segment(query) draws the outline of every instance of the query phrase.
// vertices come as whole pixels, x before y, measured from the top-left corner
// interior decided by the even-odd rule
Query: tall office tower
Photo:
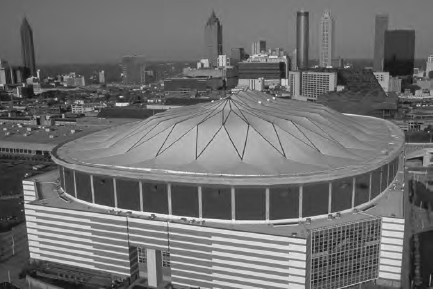
[[[297,56],[297,65],[298,69],[305,69],[309,67],[309,12],[302,10],[297,12],[296,17],[297,15],[296,26],[296,38],[297,44],[296,42]]]
[[[10,84],[11,82],[10,77],[9,66],[7,61],[0,59],[0,85]]]
[[[384,60],[384,71],[390,72],[390,75],[394,77],[397,76],[404,76],[413,75],[414,64],[415,44],[415,30],[389,30],[385,32]]]
[[[428,78],[433,78],[433,76],[431,77],[429,75],[430,72],[433,71],[433,55],[430,55],[427,60],[426,67],[426,77]]]
[[[377,14],[375,20],[375,29],[374,52],[374,60],[373,67],[375,71],[383,71],[384,61],[384,55],[385,35],[385,31],[389,29],[388,28],[389,18],[387,14]]]
[[[204,38],[205,42],[204,53],[205,58],[209,59],[210,65],[212,67],[216,67],[217,63],[218,55],[223,55],[222,42],[222,25],[219,20],[216,16],[214,11],[213,11],[205,26],[204,33]]]
[[[331,14],[330,10],[325,10],[324,14],[321,19],[320,28],[319,50],[320,58],[320,67],[327,67],[332,66],[332,59],[334,58],[335,44],[335,21]]]
[[[231,58],[230,56],[231,65],[236,66],[237,66],[239,62],[243,61],[245,57],[245,52],[244,48],[232,48],[231,51]]]
[[[105,84],[106,80],[105,79],[105,71],[103,70],[101,71],[100,71],[98,76],[99,80],[98,78],[100,84]]]
[[[135,55],[126,56],[122,57],[123,82],[126,84],[146,84],[146,74],[145,70],[146,64],[144,56]]]
[[[266,41],[262,40],[255,42],[252,43],[251,55],[260,54],[263,52],[266,52]]]
[[[296,49],[292,52],[291,59],[291,71],[295,71],[298,70],[297,61],[297,49]]]
[[[20,29],[21,39],[21,46],[23,66],[29,69],[29,71],[30,75],[26,75],[25,78],[29,77],[30,76],[36,76],[36,71],[35,56],[33,38],[33,33],[29,23],[28,24],[27,18],[24,18]]]

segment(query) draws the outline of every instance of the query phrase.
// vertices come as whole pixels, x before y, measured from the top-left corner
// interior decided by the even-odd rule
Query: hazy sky
[[[431,15],[433,8],[433,0],[0,0],[0,57],[14,64],[20,64],[20,49],[19,26],[25,13],[33,29],[37,64],[115,62],[124,54],[143,54],[152,60],[199,59],[202,53],[204,25],[213,8],[223,24],[223,46],[226,53],[233,47],[243,47],[250,52],[252,42],[261,39],[267,40],[268,47],[281,47],[289,51],[295,48],[295,12],[301,8],[310,11],[310,54],[312,59],[318,56],[318,25],[324,9],[330,8],[336,20],[336,54],[344,58],[365,58],[373,56],[374,23],[374,14],[386,12],[390,17],[390,28],[416,29],[416,58],[423,58],[433,53],[433,27]]]

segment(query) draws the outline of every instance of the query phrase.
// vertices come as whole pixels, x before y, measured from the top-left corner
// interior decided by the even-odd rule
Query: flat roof
[[[200,226],[224,229],[259,233],[283,236],[291,236],[294,232],[298,238],[305,238],[309,235],[307,230],[312,230],[329,226],[333,226],[375,218],[383,217],[404,219],[403,201],[404,203],[403,190],[402,185],[404,182],[404,175],[401,164],[395,180],[372,205],[364,205],[366,211],[354,212],[348,212],[342,213],[340,218],[335,218],[329,221],[326,217],[312,220],[311,224],[301,223],[296,222],[289,224],[252,224],[232,223],[229,221],[225,223],[218,222],[207,221]],[[42,199],[30,202],[30,204],[51,207],[80,211],[85,211],[104,214],[111,214],[108,209],[104,209],[70,199],[68,202],[61,198],[58,193],[54,188],[53,182],[59,178],[59,170],[56,170],[25,179],[37,182],[39,195]],[[136,213],[134,211],[130,217],[148,219],[151,213]],[[167,221],[184,224],[180,219],[165,219],[158,217],[154,221]],[[115,209],[124,215],[128,210]],[[199,219],[191,217],[190,219]],[[395,189],[393,184],[396,184]]]
[[[137,120],[129,119],[107,119],[87,118],[80,121],[75,125],[67,126],[42,126],[21,124],[19,127],[17,123],[7,123],[0,124],[0,148],[13,148],[35,150],[51,150],[61,143],[67,142],[72,140],[103,129],[131,122]],[[54,138],[49,138],[50,134],[54,136]],[[70,132],[75,129],[75,133]],[[6,135],[7,131],[11,134]],[[51,130],[48,132],[45,130],[47,129]]]

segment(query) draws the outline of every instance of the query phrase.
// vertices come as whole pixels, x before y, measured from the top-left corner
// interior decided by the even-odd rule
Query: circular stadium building
[[[276,99],[266,94],[250,91],[242,91],[217,101],[170,110],[147,119],[97,132],[58,146],[52,151],[52,158],[59,166],[59,170],[24,181],[26,212],[31,258],[36,261],[47,261],[109,274],[114,277],[129,278],[145,277],[149,287],[157,287],[169,282],[176,288],[340,288],[373,280],[389,286],[401,287],[401,275],[404,219],[403,212],[402,171],[404,135],[397,126],[386,120],[358,115],[345,115],[315,103]]]

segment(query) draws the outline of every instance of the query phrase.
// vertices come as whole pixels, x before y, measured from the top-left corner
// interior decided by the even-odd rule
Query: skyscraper
[[[385,32],[388,28],[388,26],[389,18],[387,14],[377,14],[375,20],[375,29],[374,52],[374,60],[373,67],[375,71],[383,71],[385,37]]]
[[[414,66],[415,42],[415,30],[389,30],[385,32],[384,59],[384,71],[388,71],[391,76],[405,76],[412,75]]]
[[[126,84],[146,84],[145,60],[144,56],[131,55],[122,57],[123,82]]]
[[[330,10],[325,10],[324,14],[321,19],[320,28],[319,50],[320,52],[320,67],[327,67],[332,65],[332,59],[334,58],[335,44],[335,23],[334,19],[331,15]]]
[[[304,69],[308,68],[309,64],[309,12],[302,10],[297,12],[296,17],[297,15],[296,28],[296,38],[297,60],[297,65],[298,69]]]
[[[427,60],[426,67],[426,76],[427,78],[431,78],[429,74],[430,74],[431,71],[433,71],[433,55],[430,55]]]
[[[213,10],[212,13],[205,26],[204,35],[205,44],[204,51],[205,58],[209,59],[210,66],[215,67],[217,64],[218,55],[223,55],[222,42],[222,25],[219,20],[216,16]]]
[[[21,44],[22,56],[23,66],[27,68],[28,68],[30,75],[25,75],[25,79],[26,78],[30,76],[36,76],[36,71],[35,56],[33,38],[33,33],[29,23],[28,24],[27,18],[24,17],[20,30],[21,38]]]
[[[251,55],[259,54],[263,51],[266,51],[266,41],[262,40],[255,42],[252,43],[252,46]]]

